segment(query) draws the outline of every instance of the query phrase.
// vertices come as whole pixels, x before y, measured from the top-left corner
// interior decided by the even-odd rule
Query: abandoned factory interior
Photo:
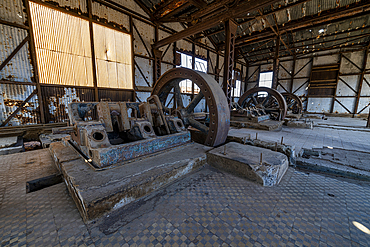
[[[0,246],[156,246],[370,246],[370,0],[0,0]]]

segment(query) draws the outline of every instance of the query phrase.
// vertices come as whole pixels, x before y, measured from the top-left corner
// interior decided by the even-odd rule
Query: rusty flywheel
[[[288,112],[290,112],[294,114],[302,114],[303,104],[300,98],[296,95],[292,93],[289,93],[285,92],[287,93],[282,93],[282,95],[286,101],[287,105],[288,109],[287,107]]]
[[[271,119],[281,121],[285,118],[287,111],[287,105],[284,98],[277,90],[265,87],[256,87],[258,88],[253,88],[245,92],[239,99],[238,104],[243,108],[250,107],[254,107],[262,109],[268,114],[269,114]]]
[[[164,108],[167,113],[174,113],[183,120],[186,127],[191,126],[203,132],[206,136],[204,144],[210,146],[217,146],[223,144],[226,140],[230,124],[230,112],[227,100],[225,95],[218,83],[210,76],[204,73],[185,68],[174,68],[163,74],[156,83],[153,88],[152,95],[158,95],[159,98]],[[185,105],[181,92],[179,83],[185,79],[190,80],[200,88],[200,92],[193,98],[189,104]],[[194,110],[204,97],[205,98],[209,111],[207,115],[207,121],[199,121],[194,112]],[[173,93],[175,102],[176,108],[171,110],[165,107],[167,103],[171,100]]]

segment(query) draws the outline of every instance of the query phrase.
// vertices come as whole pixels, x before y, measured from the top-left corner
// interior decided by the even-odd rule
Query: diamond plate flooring
[[[318,174],[300,172],[290,167],[279,185],[275,187],[263,187],[248,181],[216,170],[207,165],[199,171],[172,184],[163,190],[159,198],[153,198],[157,202],[148,206],[135,218],[128,222],[120,221],[120,217],[124,217],[124,212],[113,219],[114,226],[107,224],[107,218],[87,224],[83,222],[75,205],[63,183],[34,192],[26,194],[26,182],[29,177],[35,178],[38,167],[43,167],[49,158],[45,149],[0,157],[0,246],[370,246],[370,232],[365,233],[367,229],[359,230],[357,222],[370,229],[370,183],[353,180],[326,176]],[[41,176],[44,168],[39,170]]]

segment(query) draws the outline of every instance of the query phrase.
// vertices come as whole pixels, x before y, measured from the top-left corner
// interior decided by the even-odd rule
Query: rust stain
[[[176,2],[177,1],[173,2],[167,6],[165,10],[160,14],[160,17],[162,17],[173,11],[181,6],[187,2],[188,1],[178,1]]]

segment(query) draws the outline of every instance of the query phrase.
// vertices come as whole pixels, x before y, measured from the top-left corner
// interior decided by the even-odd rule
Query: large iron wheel
[[[292,113],[295,114],[300,114],[302,113],[303,105],[301,99],[297,96],[295,94],[286,92],[287,93],[282,93],[283,96],[287,104],[287,111]]]
[[[258,88],[253,88],[245,92],[239,99],[238,103],[242,108],[251,107],[255,107],[264,110],[268,114],[269,114],[271,119],[274,120],[281,121],[285,118],[287,110],[287,105],[284,98],[277,90],[265,87],[256,87]]]
[[[182,119],[186,127],[191,126],[203,132],[206,136],[204,144],[210,146],[217,146],[223,144],[226,140],[230,124],[230,112],[227,100],[225,95],[218,83],[210,76],[204,73],[185,68],[174,68],[163,74],[156,83],[153,88],[152,95],[157,95],[167,113],[174,112],[169,109],[165,108],[166,102],[172,98],[172,94],[174,94],[174,99],[176,103],[176,107],[175,111],[176,115]],[[186,79],[190,80],[200,88],[200,92],[196,95],[188,105],[185,106],[182,98],[179,83]],[[197,120],[194,111],[195,108],[204,97],[206,101],[209,111],[209,124]]]

